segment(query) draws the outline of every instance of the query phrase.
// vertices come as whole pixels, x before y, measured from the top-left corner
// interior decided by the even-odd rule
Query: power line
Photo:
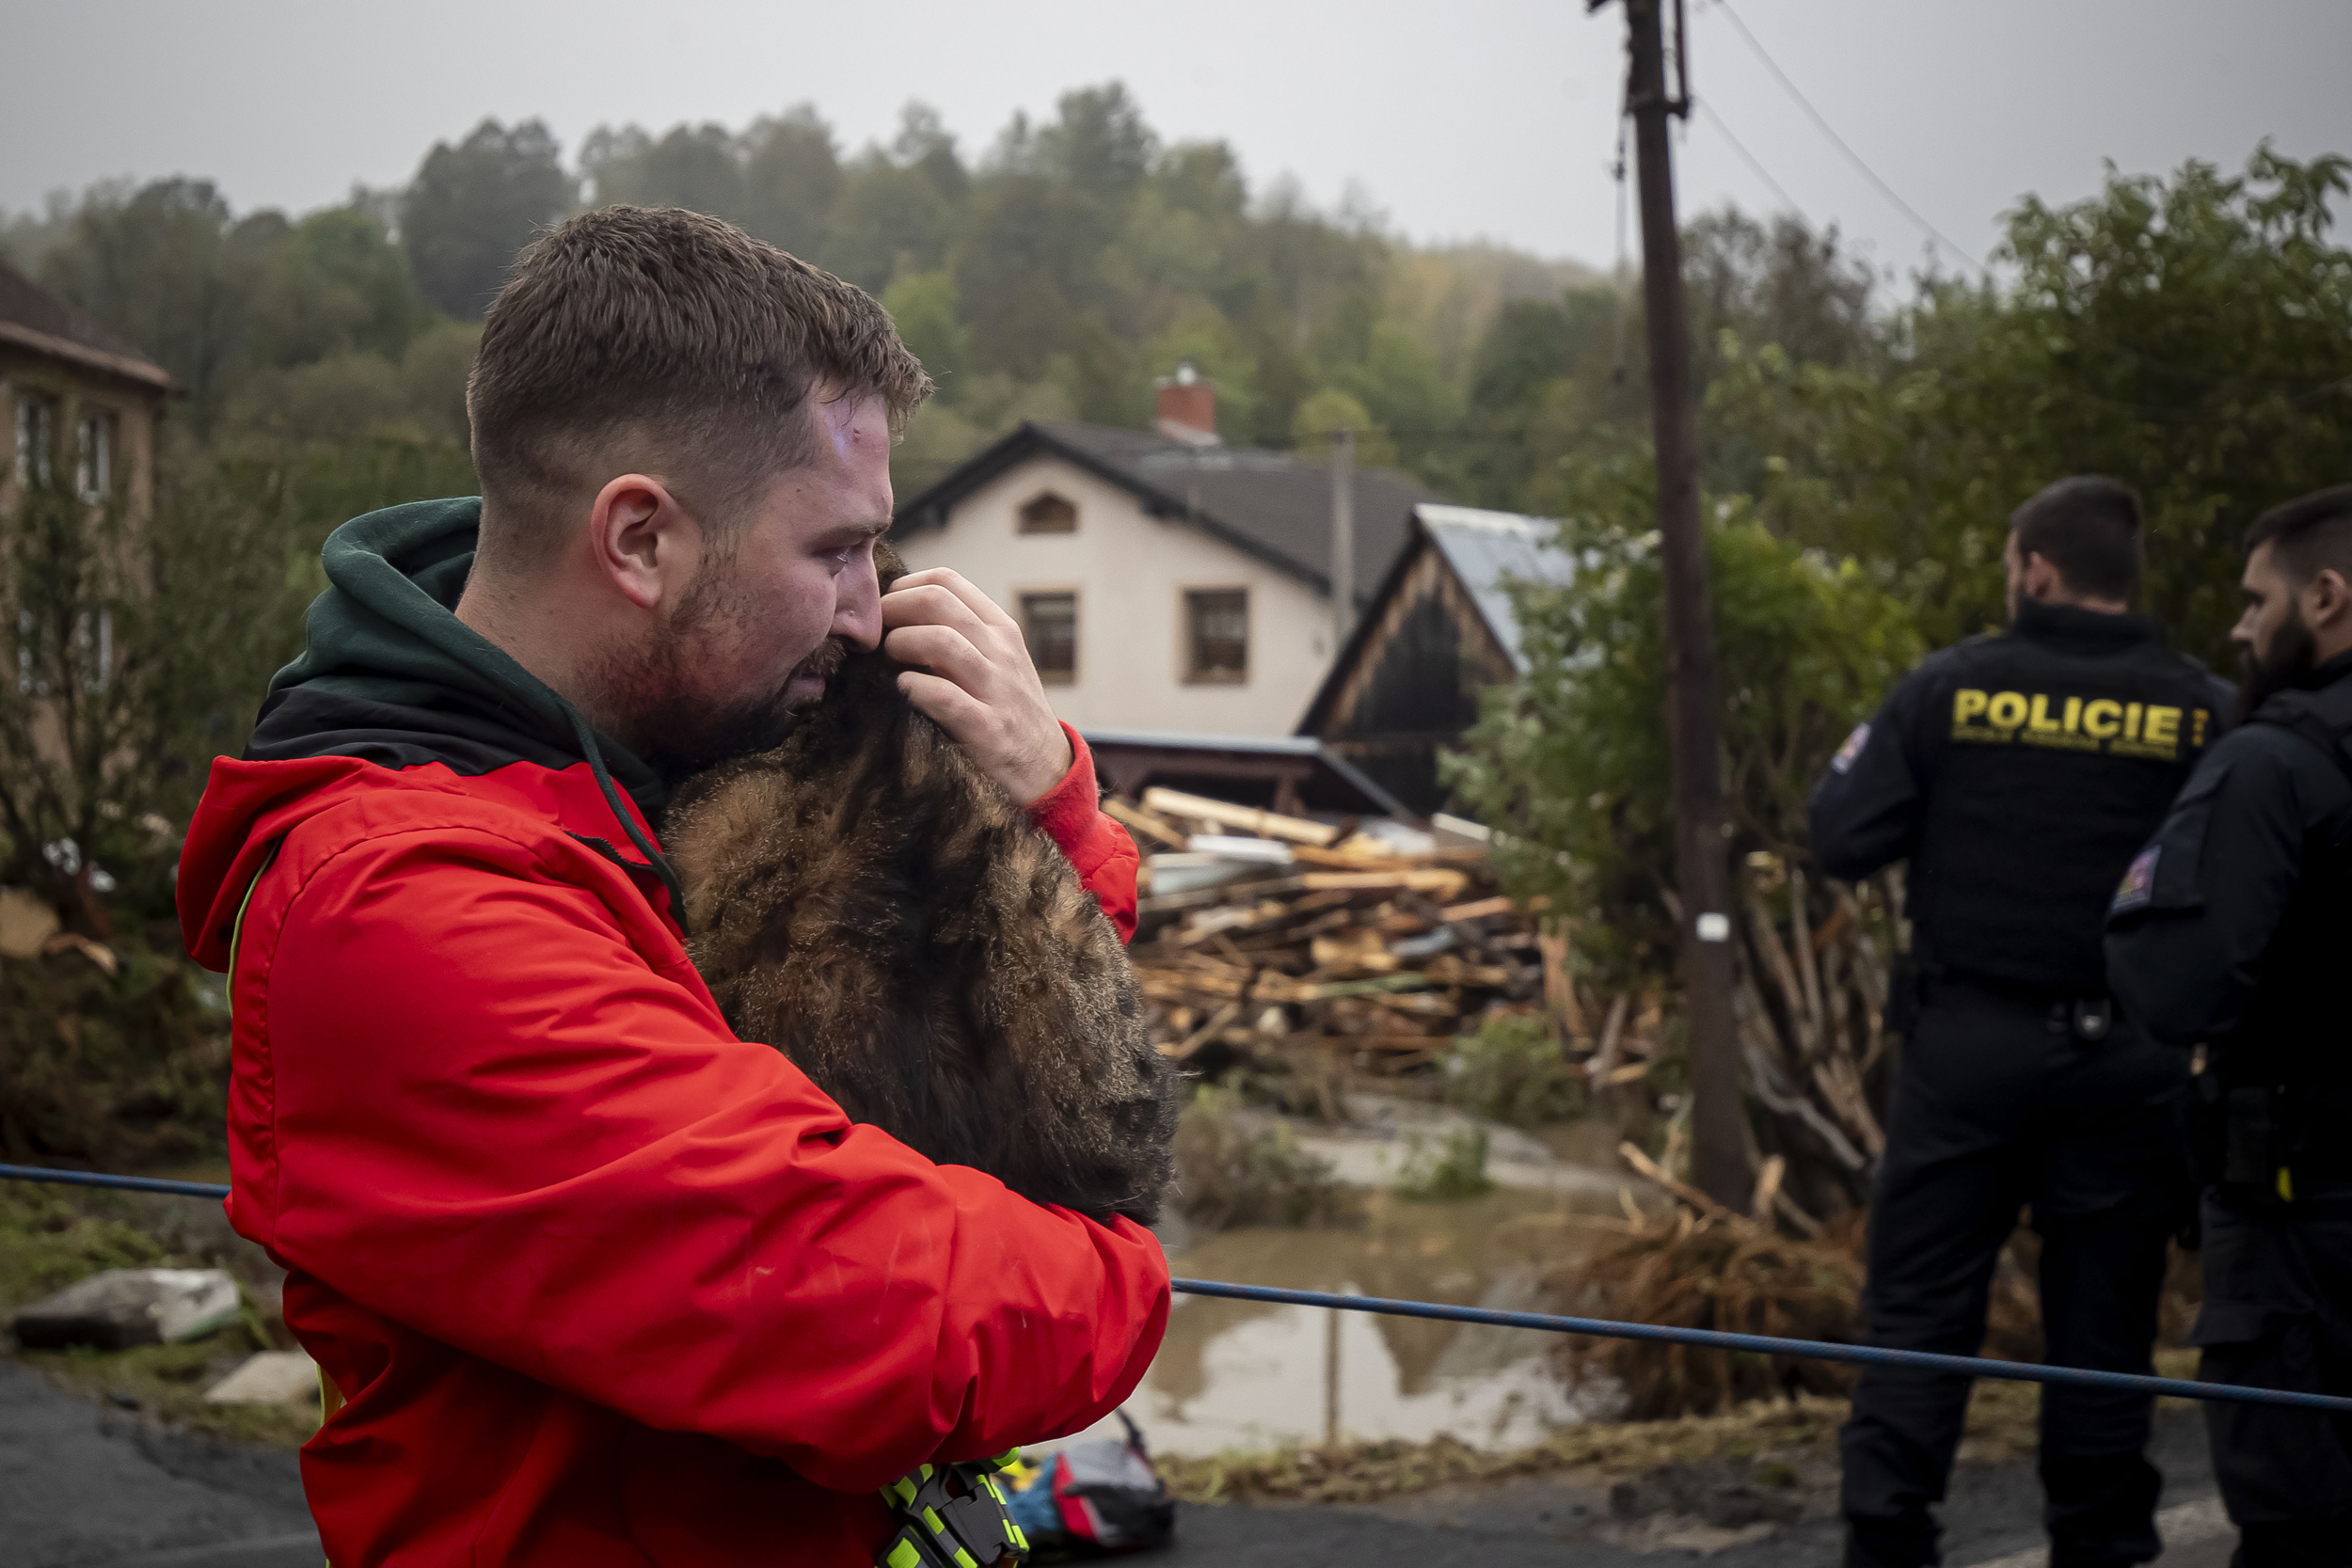
[[[1780,200],[1811,228],[1812,221],[1802,205],[1776,181],[1761,163],[1743,144],[1706,100],[1694,100],[1697,107],[1724,137],[1733,150],[1754,173],[1768,185]]]
[[[1983,265],[1933,225],[1870,167],[1810,102],[1785,71],[1781,69],[1730,5],[1729,0],[1715,0],[1715,8],[1727,17],[1754,53],[1841,153],[1892,202],[1931,237],[1974,269],[1983,271]]]

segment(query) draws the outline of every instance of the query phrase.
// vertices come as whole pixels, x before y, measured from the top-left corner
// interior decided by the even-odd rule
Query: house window
[[[1073,503],[1051,491],[1041,493],[1021,506],[1018,512],[1018,531],[1024,533],[1067,533],[1076,531],[1077,514]]]
[[[111,462],[115,438],[115,415],[108,411],[95,410],[83,414],[76,426],[75,492],[84,502],[99,502],[106,498],[112,483]]]
[[[1243,684],[1248,676],[1248,607],[1247,589],[1190,590],[1185,593],[1188,657],[1185,680],[1192,684]]]
[[[1033,661],[1043,684],[1067,685],[1075,681],[1077,648],[1077,595],[1072,593],[1025,594],[1020,599],[1025,638]]]
[[[45,486],[53,482],[52,458],[56,419],[56,401],[37,393],[19,390],[15,397],[15,477],[20,486]]]

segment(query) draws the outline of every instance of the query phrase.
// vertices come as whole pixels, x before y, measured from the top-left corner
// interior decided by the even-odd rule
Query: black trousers
[[[2211,1381],[2352,1396],[2352,1194],[2333,1189],[2288,1205],[2241,1209],[2208,1194],[2202,1207],[2204,1301],[2193,1338],[2202,1349],[2201,1376]],[[2242,1531],[2238,1568],[2335,1568],[2352,1564],[2352,1418],[2317,1412],[2239,1404],[2209,1403],[2204,1409],[2217,1479],[2231,1519]]]
[[[2027,1205],[2042,1241],[2041,1292],[2048,1357],[2054,1365],[2148,1372],[2169,1239],[2184,1216],[2189,1183],[2180,1119],[2187,1064],[2118,1020],[2106,1040],[2089,1045],[2055,1029],[2046,1004],[1947,983],[1931,989],[1900,1062],[1870,1221],[1865,1307],[1870,1344],[1969,1355],[1982,1348],[1989,1286],[2000,1251]],[[1914,1568],[1939,1560],[1931,1505],[1943,1499],[1961,1434],[1970,1381],[1954,1375],[1871,1366],[1862,1374],[1840,1441],[1849,1563],[1860,1568]],[[2144,1457],[2153,1404],[2145,1396],[2049,1386],[2042,1388],[2041,1460],[2054,1568],[2149,1561],[2161,1550],[2152,1521],[2162,1478]]]

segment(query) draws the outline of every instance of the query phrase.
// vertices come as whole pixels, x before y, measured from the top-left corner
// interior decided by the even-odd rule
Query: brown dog
[[[878,652],[846,658],[823,702],[807,712],[780,748],[699,774],[676,792],[662,836],[686,889],[691,954],[739,1037],[779,1048],[855,1120],[875,1124],[938,1163],[977,1166],[1033,1200],[1152,1223],[1171,1173],[1177,1077],[1150,1043],[1142,1002],[1118,935],[1057,845],[935,723],[914,711],[896,689],[897,665]],[[885,586],[904,570],[885,546],[878,555]]]

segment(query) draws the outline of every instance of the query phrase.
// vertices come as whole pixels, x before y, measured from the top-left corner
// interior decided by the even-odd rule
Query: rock
[[[195,1338],[237,1321],[242,1307],[235,1279],[220,1269],[149,1269],[106,1270],[19,1310],[12,1324],[19,1344],[30,1349],[86,1344],[112,1350]]]
[[[0,890],[0,956],[23,959],[39,956],[49,940],[59,932],[61,923],[55,910],[43,899],[26,888]]]
[[[318,1370],[312,1361],[303,1351],[264,1352],[254,1354],[207,1390],[203,1396],[207,1402],[236,1404],[279,1404],[316,1400],[319,1393]]]

